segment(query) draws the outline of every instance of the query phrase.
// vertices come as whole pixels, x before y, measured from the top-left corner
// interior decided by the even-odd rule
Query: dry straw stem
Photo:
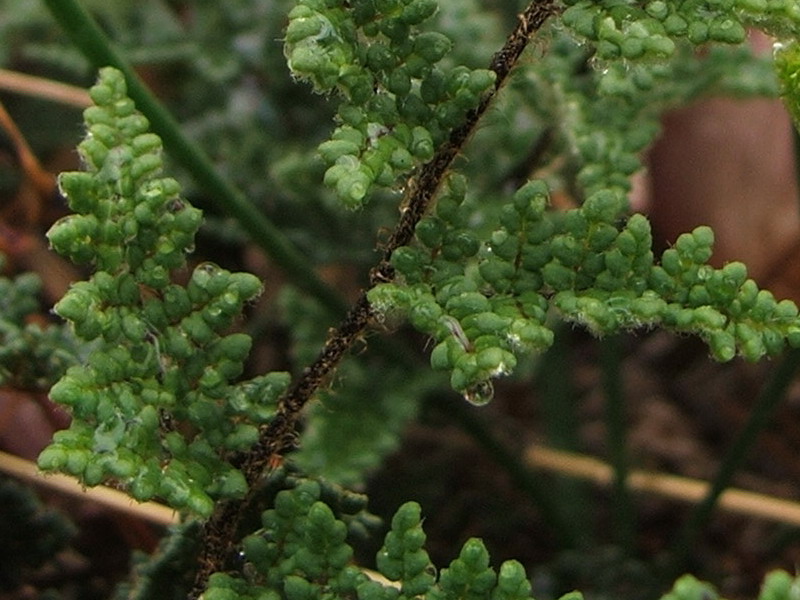
[[[610,487],[614,479],[613,469],[607,464],[596,458],[532,445],[525,451],[525,461],[530,467],[568,476],[591,481],[604,487]],[[800,527],[800,503],[735,488],[730,488],[721,495],[719,502],[720,509],[754,518],[759,518]],[[631,490],[654,495],[696,505],[708,495],[709,484],[704,481],[666,474],[648,472],[640,470],[631,470],[626,483]]]
[[[91,105],[91,100],[88,93],[85,89],[44,78],[38,77],[0,68],[0,89],[25,95],[37,97],[55,102],[80,108],[85,108]]]
[[[36,97],[79,108],[85,108],[91,105],[91,100],[87,91],[81,88],[44,78],[29,75],[0,68],[0,89],[28,96]],[[55,177],[44,169],[38,160],[11,116],[0,101],[0,128],[6,131],[14,146],[21,167],[25,175],[34,186],[40,199],[50,198],[55,188]]]
[[[40,198],[48,198],[52,193],[55,187],[55,177],[44,169],[11,116],[6,110],[4,105],[0,101],[0,126],[7,134],[13,144],[21,167],[25,175],[34,186]]]
[[[430,161],[421,167],[411,181],[401,205],[405,207],[397,224],[383,251],[383,259],[370,273],[371,286],[394,279],[394,270],[389,261],[394,250],[409,243],[413,238],[416,225],[425,213],[457,155],[461,152],[497,92],[501,87],[533,36],[557,10],[554,0],[533,0],[520,15],[517,26],[491,61],[490,67],[496,74],[495,89],[484,97],[478,107],[467,115],[465,123],[451,132],[450,136]],[[268,467],[294,446],[297,426],[303,408],[338,365],[353,344],[361,338],[373,315],[365,290],[348,312],[347,316],[328,338],[316,361],[306,368],[279,402],[275,416],[261,431],[260,439],[253,449],[241,459],[240,466],[252,490],[257,488],[256,484]],[[198,598],[202,593],[211,574],[223,569],[226,557],[232,549],[241,513],[251,501],[251,497],[242,502],[227,501],[219,504],[203,528],[198,570],[190,598]]]
[[[0,471],[6,474],[29,483],[70,496],[95,503],[130,516],[136,517],[158,525],[169,526],[179,523],[179,517],[172,508],[152,502],[137,504],[127,494],[111,488],[100,486],[88,489],[83,486],[75,479],[66,475],[54,474],[42,474],[35,463],[4,452],[0,452]]]

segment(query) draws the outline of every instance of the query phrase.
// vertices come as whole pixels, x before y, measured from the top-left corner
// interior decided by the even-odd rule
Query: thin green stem
[[[567,338],[569,331],[565,326],[559,326],[553,344],[541,358],[537,371],[536,384],[541,396],[541,406],[548,440],[552,447],[568,451],[579,452],[577,425],[578,420],[575,411],[575,403],[576,391],[572,383],[574,376],[571,366]]]
[[[701,503],[696,506],[676,539],[672,548],[670,569],[666,576],[671,577],[683,571],[689,561],[694,544],[700,533],[702,528],[708,521],[721,495],[730,484],[734,475],[756,441],[758,436],[765,428],[778,406],[782,402],[800,364],[800,348],[789,351],[781,363],[774,371],[752,409],[748,421],[725,455],[707,494]]]
[[[576,412],[577,392],[573,384],[574,374],[570,360],[568,337],[569,329],[562,325],[557,329],[553,344],[540,359],[535,380],[548,442],[552,447],[571,452],[579,452],[578,418]],[[592,544],[592,536],[591,519],[592,513],[590,501],[587,497],[586,484],[574,478],[558,477],[555,489],[562,510],[569,520],[575,524],[580,532],[580,544],[587,547]]]
[[[153,131],[161,137],[170,155],[189,172],[198,184],[223,211],[235,218],[256,244],[263,248],[293,283],[316,298],[329,310],[339,316],[348,309],[342,298],[317,275],[310,260],[291,243],[282,232],[239,191],[217,172],[208,156],[182,133],[180,126],[165,107],[149,90],[133,69],[132,65],[114,48],[112,43],[94,20],[83,8],[77,0],[43,0],[49,10],[77,47],[96,68],[111,65],[122,71],[126,78],[129,95],[143,114],[149,119]]]
[[[610,336],[601,342],[601,362],[603,374],[603,384],[606,400],[606,422],[611,464],[614,470],[614,479],[612,488],[613,498],[614,530],[617,537],[617,542],[626,554],[631,555],[633,551],[635,518],[631,496],[627,483],[629,469],[627,452],[624,392],[622,386],[619,336]]]

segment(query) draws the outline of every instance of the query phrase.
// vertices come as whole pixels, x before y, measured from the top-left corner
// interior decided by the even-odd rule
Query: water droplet
[[[469,387],[464,393],[464,399],[471,404],[475,406],[483,406],[489,403],[493,399],[494,393],[493,383],[489,380],[485,380],[477,383]]]
[[[588,64],[591,69],[601,74],[606,74],[608,71],[608,61],[602,59],[595,55],[594,55],[588,60]]]

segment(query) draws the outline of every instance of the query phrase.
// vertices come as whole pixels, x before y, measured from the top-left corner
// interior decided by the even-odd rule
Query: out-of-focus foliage
[[[657,137],[662,112],[707,94],[774,95],[780,90],[769,57],[756,57],[743,44],[750,25],[781,36],[785,48],[777,60],[785,97],[796,110],[798,7],[792,0],[656,1],[577,0],[562,3],[503,87],[440,187],[435,207],[416,225],[416,240],[392,253],[395,280],[373,287],[368,295],[378,324],[394,328],[403,317],[432,342],[431,365],[448,373],[451,386],[476,405],[492,398],[492,378],[512,375],[521,356],[543,351],[552,343],[555,315],[604,336],[622,329],[660,326],[701,336],[719,361],[739,355],[754,360],[800,343],[796,306],[757,289],[740,262],[711,269],[712,230],[697,227],[656,260],[647,218],[627,213],[631,178],[642,169],[642,154]],[[185,125],[187,133],[210,154],[221,170],[309,255],[309,269],[333,263],[341,272],[356,266],[363,286],[384,228],[409,207],[400,204],[409,180],[494,89],[497,75],[487,67],[516,8],[462,0],[237,0],[226,3],[152,0],[138,3],[86,2],[98,21]],[[158,498],[201,519],[249,494],[240,461],[276,417],[275,406],[290,384],[282,371],[240,381],[252,339],[230,329],[262,287],[256,278],[205,262],[189,270],[185,254],[193,249],[201,219],[176,180],[162,175],[161,143],[128,98],[120,72],[104,69],[85,116],[87,136],[79,147],[85,170],[61,175],[61,188],[74,212],[50,229],[54,249],[94,271],[88,280],[76,283],[55,308],[83,342],[84,363],[71,367],[51,391],[52,399],[70,408],[74,421],[39,458],[41,468],[76,474],[87,486],[113,480],[139,500]],[[365,529],[364,496],[326,493],[325,477],[356,486],[395,447],[403,427],[416,413],[420,397],[439,383],[434,374],[419,375],[413,362],[371,356],[340,369],[307,414],[296,463],[317,479],[299,480],[276,494],[257,531],[244,532],[238,562],[211,577],[205,600],[240,598],[386,600],[397,598],[527,600],[532,592],[522,564],[507,560],[495,571],[482,541],[470,539],[449,566],[437,572],[428,557],[419,506],[410,501],[398,509],[375,564],[394,585],[373,581],[352,562],[351,534]],[[36,3],[0,0],[0,64],[27,62],[83,79],[93,76]],[[329,324],[313,300],[283,289],[283,316],[294,345],[286,352],[298,370],[313,359]],[[715,598],[712,588],[683,577],[666,598]],[[763,598],[793,598],[795,583],[783,573],[768,578]],[[214,216],[204,234],[212,240],[238,240],[237,226]],[[9,313],[8,344],[22,337],[29,305],[22,302]],[[192,552],[185,529],[166,544],[165,556]],[[187,196],[213,214],[215,200],[190,183]],[[27,299],[35,289],[24,277],[8,285]],[[141,570],[145,580],[166,564],[163,554]],[[556,192],[574,207],[556,211],[549,203]]]
[[[11,278],[0,277],[0,384],[18,389],[45,391],[61,377],[67,368],[77,363],[83,353],[82,348],[65,325],[44,322],[38,316],[41,310],[39,296],[42,281],[30,272]]]
[[[65,548],[75,533],[74,527],[64,516],[55,511],[44,508],[32,492],[19,484],[6,478],[0,478],[0,538],[4,542],[0,551],[0,592],[13,592],[29,572],[41,566],[59,551]]]

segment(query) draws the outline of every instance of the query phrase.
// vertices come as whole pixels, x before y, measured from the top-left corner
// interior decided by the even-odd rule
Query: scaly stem
[[[403,204],[405,208],[383,251],[383,258],[370,274],[370,285],[391,281],[396,273],[390,262],[392,253],[412,240],[416,225],[425,213],[456,156],[460,153],[496,94],[517,62],[532,36],[557,9],[553,0],[533,0],[520,16],[518,25],[492,60],[490,67],[497,75],[495,89],[484,97],[478,107],[468,114],[464,124],[452,131],[449,138],[429,162],[422,166],[407,187]],[[301,410],[337,366],[356,340],[363,334],[372,316],[372,310],[364,290],[339,327],[333,331],[316,361],[306,368],[279,403],[274,418],[262,428],[259,441],[243,459],[241,466],[251,490],[256,488],[256,483],[275,459],[282,456],[293,447]],[[222,502],[205,525],[201,541],[200,565],[190,597],[196,600],[202,593],[211,574],[222,569],[235,541],[240,517],[252,497],[242,502]]]
[[[110,64],[125,74],[129,94],[140,111],[149,119],[153,131],[161,137],[170,155],[189,172],[198,184],[225,213],[230,214],[251,237],[279,266],[293,283],[319,300],[328,310],[337,315],[344,313],[347,307],[340,296],[317,275],[309,259],[298,250],[272,222],[216,171],[210,159],[199,147],[184,136],[179,125],[165,107],[148,89],[125,58],[115,50],[111,42],[94,20],[81,6],[77,0],[43,0],[46,6],[77,47],[97,69]]]
[[[667,576],[672,577],[683,570],[688,562],[695,542],[702,528],[707,522],[721,494],[729,486],[734,475],[746,456],[784,398],[789,387],[800,364],[800,349],[794,349],[789,351],[781,363],[774,371],[751,410],[749,418],[745,426],[726,453],[706,495],[702,502],[696,506],[676,539],[671,552],[671,562]]]

